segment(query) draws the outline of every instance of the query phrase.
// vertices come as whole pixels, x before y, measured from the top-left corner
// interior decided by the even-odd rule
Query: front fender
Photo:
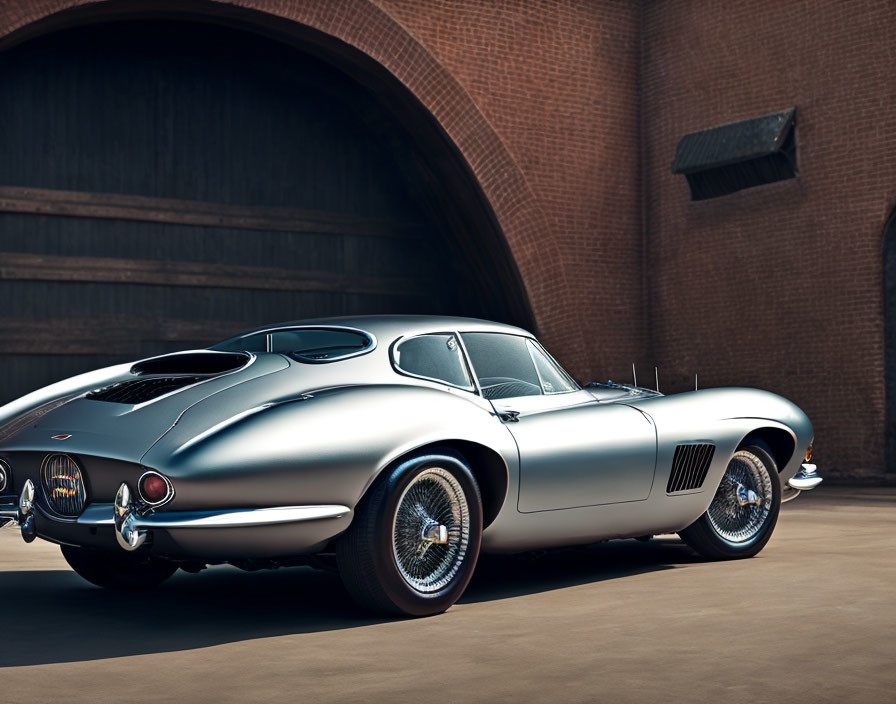
[[[796,404],[774,393],[750,388],[715,388],[647,399],[630,404],[649,414],[656,421],[658,437],[657,481],[661,487],[668,477],[676,446],[683,442],[710,442],[717,447],[705,480],[703,491],[693,495],[695,502],[700,495],[703,502],[702,511],[706,510],[724,473],[730,458],[738,446],[750,435],[771,430],[780,431],[792,438],[794,445],[793,451],[785,465],[778,467],[782,487],[799,469],[801,460],[813,437],[813,429],[809,418]]]

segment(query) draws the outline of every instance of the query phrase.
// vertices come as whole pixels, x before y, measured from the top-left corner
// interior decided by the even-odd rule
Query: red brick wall
[[[638,124],[639,4],[614,0],[451,0],[431,3],[417,0],[377,0],[379,4],[420,40],[463,86],[500,137],[524,175],[540,208],[547,216],[548,231],[542,233],[539,246],[559,249],[570,290],[568,299],[545,302],[547,316],[572,316],[570,324],[583,328],[588,352],[583,364],[553,346],[556,355],[573,365],[583,378],[630,377],[631,362],[642,358],[647,343],[642,282]]]
[[[706,385],[746,385],[766,388],[793,399],[811,416],[816,429],[816,456],[826,475],[881,476],[884,464],[884,386],[881,236],[896,195],[896,58],[893,41],[896,19],[892,2],[761,0],[749,3],[668,1],[645,4],[642,75],[646,230],[649,244],[647,275],[651,304],[652,352],[664,378],[681,387],[692,384],[695,370]],[[677,141],[684,133],[796,105],[799,178],[704,202],[690,203],[685,179],[669,172]]]

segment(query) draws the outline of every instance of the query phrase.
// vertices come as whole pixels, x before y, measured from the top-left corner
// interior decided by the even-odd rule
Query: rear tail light
[[[143,474],[138,482],[138,492],[143,501],[151,505],[158,505],[168,502],[173,496],[173,488],[169,480],[158,472],[150,471]]]

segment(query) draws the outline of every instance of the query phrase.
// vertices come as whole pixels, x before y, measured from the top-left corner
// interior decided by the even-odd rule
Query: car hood
[[[41,451],[56,450],[76,454],[95,455],[131,462],[139,462],[160,437],[167,433],[190,408],[205,401],[208,407],[214,407],[213,399],[230,389],[287,369],[290,363],[281,355],[261,355],[239,370],[216,376],[144,403],[132,404],[98,400],[83,396],[64,404],[40,417],[33,425],[20,431],[4,443],[4,450],[17,451]]]

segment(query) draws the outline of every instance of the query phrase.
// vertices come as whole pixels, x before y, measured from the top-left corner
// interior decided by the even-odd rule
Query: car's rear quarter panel
[[[143,463],[166,474],[175,486],[176,498],[162,509],[174,511],[302,505],[343,505],[353,509],[379,474],[397,458],[424,446],[458,439],[487,447],[514,461],[516,451],[511,437],[497,418],[462,395],[422,386],[398,385],[373,385],[337,388],[313,393],[309,399],[283,403],[245,416],[197,439],[189,428],[190,418],[186,417],[147,454]],[[206,555],[236,550],[239,557],[281,556],[300,553],[319,540],[325,541],[348,528],[351,512],[342,518],[319,521],[292,530],[284,526],[265,529],[231,529],[225,537],[228,549],[195,530],[170,531],[157,549]]]

